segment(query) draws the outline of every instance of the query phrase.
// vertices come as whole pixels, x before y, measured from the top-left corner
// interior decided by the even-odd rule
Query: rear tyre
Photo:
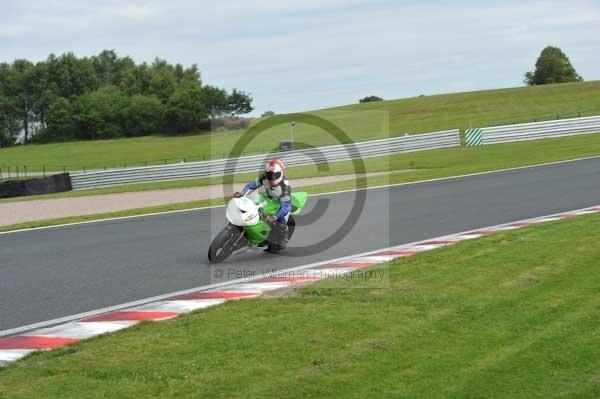
[[[213,240],[208,251],[208,259],[210,263],[220,263],[227,259],[233,252],[235,250],[240,248],[240,240],[244,238],[240,236],[243,234],[242,230],[237,227],[230,224],[225,227]]]
[[[296,224],[294,217],[290,215],[288,221],[287,226],[288,224],[288,232],[287,236],[288,240],[291,238],[295,230]]]

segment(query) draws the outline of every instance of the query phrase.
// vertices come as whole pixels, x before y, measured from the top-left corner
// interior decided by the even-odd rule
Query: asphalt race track
[[[208,209],[0,235],[0,331],[16,327],[171,292],[223,281],[214,277],[215,270],[207,263],[206,255],[210,240],[225,224],[224,207]],[[312,225],[298,227],[287,256],[277,256],[255,251],[237,254],[218,267],[226,277],[238,273],[290,267],[481,227],[596,205],[600,203],[600,157],[580,161],[431,182],[367,190],[366,205],[360,214],[356,225],[342,241],[317,253],[307,254],[297,247],[318,243],[335,232],[347,217],[357,193],[351,192],[312,197],[312,205],[319,198],[330,200],[327,211]]]

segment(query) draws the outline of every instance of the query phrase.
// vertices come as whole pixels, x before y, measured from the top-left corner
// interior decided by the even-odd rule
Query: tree
[[[137,95],[130,97],[128,107],[124,110],[125,132],[125,136],[141,136],[157,133],[164,127],[165,111],[165,107],[157,97]]]
[[[252,104],[252,99],[249,94],[234,89],[231,94],[227,98],[227,110],[230,115],[235,116],[250,113],[253,109]]]
[[[49,84],[55,88],[57,96],[68,98],[70,100],[94,90],[100,87],[100,83],[97,76],[91,60],[87,58],[78,59],[73,53],[66,53],[57,58],[53,53],[46,59]]]
[[[275,112],[271,111],[267,111],[265,112],[260,116],[263,117],[270,117],[275,115]]]
[[[16,73],[14,77],[14,90],[13,97],[16,101],[17,111],[21,120],[24,133],[24,143],[27,144],[29,137],[29,133],[32,116],[32,109],[33,105],[32,92],[29,78],[33,65],[30,61],[24,60],[15,60],[13,63],[13,68]]]
[[[17,136],[21,128],[21,126],[17,117],[17,107],[11,99],[5,96],[4,97],[0,91],[0,148],[10,146],[14,144]]]
[[[202,99],[205,106],[208,117],[213,120],[218,119],[227,114],[229,110],[228,97],[226,91],[222,89],[216,87],[210,86],[204,86],[201,91],[202,95]]]
[[[75,134],[75,128],[73,108],[69,100],[63,97],[59,97],[49,107],[47,118],[47,127],[35,138],[39,142],[62,141],[74,139]]]
[[[177,80],[175,68],[164,60],[156,58],[151,67],[151,76],[149,84],[149,93],[143,93],[158,96],[161,100],[165,102],[169,100],[170,96],[174,93],[177,88]]]
[[[101,139],[121,137],[124,136],[125,124],[125,111],[128,106],[128,98],[116,86],[105,86],[95,91],[81,96],[76,103],[77,138],[92,139]]]
[[[576,72],[569,59],[561,49],[557,47],[547,46],[541,53],[536,63],[536,68],[534,72],[526,72],[524,82],[528,85],[536,85],[571,82],[580,82],[584,79]]]
[[[196,128],[202,121],[206,119],[208,115],[203,98],[203,91],[197,85],[190,85],[178,88],[169,99],[167,106],[167,118],[170,129],[176,132],[190,131]]]
[[[379,101],[383,101],[383,99],[377,96],[367,96],[359,100],[360,103],[374,102]]]

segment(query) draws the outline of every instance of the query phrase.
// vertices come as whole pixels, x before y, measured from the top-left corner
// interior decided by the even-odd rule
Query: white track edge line
[[[600,158],[600,155],[551,162],[531,165],[522,166],[482,172],[422,180],[369,187],[358,189],[352,189],[335,191],[322,193],[310,194],[311,197],[367,190],[372,190],[392,187],[421,184],[440,181],[457,179],[497,173],[541,167],[588,160],[593,159]],[[224,207],[227,206],[224,204],[211,206],[200,207],[169,211],[127,216],[108,218],[79,222],[61,224],[0,232],[0,235],[56,228],[95,223],[114,221],[172,214]]]

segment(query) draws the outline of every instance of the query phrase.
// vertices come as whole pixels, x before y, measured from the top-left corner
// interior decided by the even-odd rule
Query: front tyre
[[[241,229],[236,226],[229,224],[213,239],[208,251],[208,259],[210,263],[220,263],[227,259],[239,246],[239,242],[243,233]]]

